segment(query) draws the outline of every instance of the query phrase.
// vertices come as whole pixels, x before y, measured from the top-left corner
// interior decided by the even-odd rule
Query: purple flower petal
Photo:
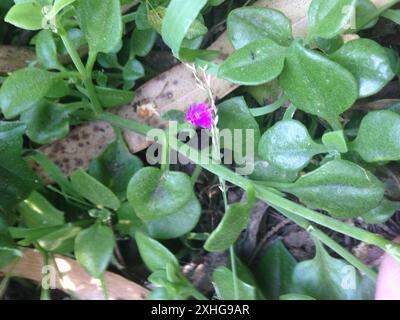
[[[196,126],[197,127],[202,127],[211,130],[213,123],[213,116],[211,108],[205,103],[199,103],[190,106],[186,114],[186,116],[185,120],[190,123]]]

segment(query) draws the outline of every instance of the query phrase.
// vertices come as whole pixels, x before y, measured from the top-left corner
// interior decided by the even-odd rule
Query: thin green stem
[[[82,78],[86,88],[88,92],[89,97],[92,103],[92,107],[95,114],[98,114],[102,112],[102,108],[97,96],[92,80],[91,75],[91,70],[86,68],[85,67],[77,51],[64,28],[60,25],[57,25],[58,33],[60,36],[66,49],[72,60],[75,66]],[[89,54],[90,63],[92,63],[93,56],[96,57],[96,55]],[[90,70],[90,73],[87,71]]]
[[[137,16],[136,12],[134,12],[127,14],[123,15],[122,19],[123,23],[127,23],[132,22],[136,20],[136,16]]]
[[[170,161],[170,156],[169,137],[169,132],[167,129],[166,133],[165,138],[162,145],[162,150],[161,165],[161,169],[163,172],[167,172],[169,171]]]
[[[50,295],[49,288],[46,286],[48,285],[44,286],[43,287],[43,283],[41,287],[41,292],[40,299],[43,300],[51,300]],[[48,252],[43,251],[42,253],[44,260],[44,265],[47,266],[49,265],[49,256]]]
[[[107,284],[105,279],[104,275],[105,274],[101,275],[100,280],[99,278],[101,285],[101,287],[103,294],[105,300],[109,300],[109,296]]]
[[[198,300],[205,301],[209,300],[208,299],[207,297],[197,290],[195,288],[192,292],[192,296]]]
[[[280,108],[287,100],[288,99],[284,96],[283,96],[278,99],[278,100],[271,104],[263,107],[258,108],[254,108],[250,109],[251,114],[255,117],[257,117],[272,113],[273,112]]]
[[[14,262],[13,261],[9,269],[6,273],[3,279],[0,283],[0,300],[1,300],[5,293],[8,286],[10,280],[16,267],[17,266],[20,259],[21,258],[17,257]]]
[[[377,277],[376,272],[367,266],[361,261],[322,231],[317,228],[306,220],[287,211],[279,207],[279,211],[288,218],[304,229],[335,252],[352,265],[368,276],[371,279],[375,281]]]
[[[196,164],[195,170],[194,171],[191,177],[192,185],[196,185],[195,184],[197,181],[203,169],[201,166]]]
[[[293,119],[294,116],[296,111],[297,111],[297,109],[292,103],[287,109],[284,114],[284,115],[283,119],[285,120],[289,120]]]
[[[232,244],[229,249],[230,256],[230,260],[232,271],[232,277],[234,292],[234,298],[235,300],[239,300],[239,291],[237,269],[236,261],[235,256],[234,247]],[[220,176],[220,184],[223,197],[224,205],[224,209],[225,213],[227,212],[228,208],[228,202],[226,188],[226,182]]]
[[[315,223],[364,242],[381,248],[387,252],[390,248],[393,255],[400,254],[400,246],[393,243],[392,242],[370,232],[347,224],[343,222],[314,211],[292,201],[287,199],[276,193],[276,190],[256,184],[254,184],[256,192],[256,196],[278,210],[281,208],[289,212]],[[249,180],[244,177],[237,174],[224,166],[213,163],[209,157],[179,141],[173,140],[170,147],[177,150],[188,158],[219,177],[236,185],[244,189],[248,186]],[[146,135],[152,128],[132,120],[125,119],[110,113],[104,113],[95,118],[101,120],[109,122],[114,125],[131,130],[142,135]]]

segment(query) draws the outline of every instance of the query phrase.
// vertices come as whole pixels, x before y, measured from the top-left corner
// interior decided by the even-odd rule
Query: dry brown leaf
[[[55,282],[57,289],[61,290],[78,298],[84,300],[102,300],[104,297],[99,280],[92,278],[83,270],[75,260],[62,256],[55,255],[55,262],[57,266],[53,271],[59,270],[62,274],[62,278],[56,276]],[[107,287],[110,300],[144,300],[149,293],[147,289],[114,273],[109,272],[105,272],[104,276]],[[25,255],[18,261],[16,266],[12,271],[13,276],[32,280],[36,282],[41,283],[43,275],[42,271],[44,266],[43,255],[36,250],[27,248],[21,249]],[[10,272],[10,269],[0,269],[0,274]],[[49,282],[52,278],[49,276]],[[51,265],[55,267],[53,262]]]

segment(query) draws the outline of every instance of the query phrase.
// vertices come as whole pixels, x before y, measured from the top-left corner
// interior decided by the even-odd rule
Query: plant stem
[[[386,251],[391,248],[393,253],[400,254],[400,246],[373,233],[350,225],[307,208],[283,197],[275,192],[275,190],[258,184],[254,184],[256,196],[278,210],[282,208],[290,213],[330,229],[349,236],[369,244],[374,245]],[[224,166],[213,163],[209,157],[179,141],[173,140],[170,147],[177,150],[191,160],[200,165],[205,169],[216,175],[226,181],[228,181],[244,189],[248,186],[249,180],[244,177],[237,174]],[[95,118],[95,119],[109,122],[114,125],[131,130],[142,135],[146,135],[152,128],[132,120],[125,119],[110,113],[103,113]]]
[[[47,286],[43,286],[43,284],[42,282],[41,291],[40,300],[51,300],[50,295],[49,289]],[[45,266],[49,265],[49,256],[47,252],[43,251],[42,253],[44,260],[44,264]]]
[[[101,287],[103,294],[105,300],[109,300],[109,296],[108,291],[107,284],[105,280],[104,274],[102,275],[101,275],[100,279],[99,279],[101,283]]]
[[[198,300],[202,300],[207,301],[208,299],[208,298],[198,291],[197,290],[193,290],[192,292],[192,296]]]
[[[200,165],[196,164],[195,170],[194,171],[191,177],[192,185],[196,185],[195,184],[197,181],[203,169]]]
[[[377,277],[376,272],[367,266],[361,261],[335,241],[323,232],[311,224],[306,220],[287,211],[281,208],[280,207],[280,212],[305,230],[334,251],[338,254],[344,259],[365,274],[372,280],[375,281]]]
[[[293,119],[294,116],[297,110],[297,109],[292,103],[287,109],[284,114],[283,120],[289,120]]]
[[[271,104],[263,107],[249,109],[251,113],[254,117],[257,117],[265,115],[273,112],[280,108],[287,100],[288,99],[284,96],[283,96],[278,99],[278,100]]]
[[[169,131],[167,130],[166,132],[165,139],[162,144],[162,151],[161,166],[161,170],[164,172],[168,172],[169,170],[170,155],[169,138]]]
[[[126,23],[124,24],[135,21],[137,14],[136,12],[133,12],[125,15],[123,15],[122,19],[123,23]]]
[[[235,300],[239,300],[239,293],[237,270],[234,248],[232,244],[229,249],[231,266],[232,270],[232,277],[234,292],[234,298]],[[224,209],[225,213],[227,212],[228,208],[228,202],[226,190],[226,183],[220,176],[220,184],[223,197],[224,205]]]
[[[9,282],[16,267],[17,266],[20,259],[21,258],[17,257],[14,262],[13,261],[9,269],[5,275],[3,279],[0,283],[0,300],[2,300],[8,286]]]
[[[94,62],[96,58],[96,54],[89,54],[88,64],[89,68],[85,68],[85,67],[77,51],[64,28],[60,24],[56,27],[66,49],[72,60],[75,66],[82,78],[86,88],[88,92],[89,97],[92,103],[92,107],[95,114],[98,114],[102,112],[102,108],[97,96],[92,80],[91,74],[92,68],[91,70],[90,65],[94,66],[93,58],[94,56]]]

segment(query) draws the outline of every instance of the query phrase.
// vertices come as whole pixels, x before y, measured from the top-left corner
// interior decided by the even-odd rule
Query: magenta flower
[[[212,109],[205,103],[200,103],[192,105],[191,105],[187,111],[185,120],[190,123],[196,126],[197,127],[202,127],[211,130],[212,128],[213,122],[213,118]]]

